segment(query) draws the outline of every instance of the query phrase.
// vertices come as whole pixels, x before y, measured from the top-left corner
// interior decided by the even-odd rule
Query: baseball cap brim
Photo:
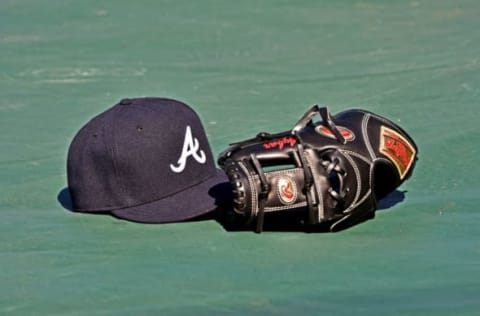
[[[142,223],[163,223],[185,221],[207,214],[218,208],[219,206],[224,205],[231,199],[232,190],[227,177],[222,170],[217,169],[215,175],[196,185],[159,200],[144,204],[110,211],[115,216],[119,218]]]

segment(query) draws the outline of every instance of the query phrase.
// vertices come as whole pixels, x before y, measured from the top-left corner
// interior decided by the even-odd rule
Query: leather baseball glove
[[[378,201],[396,189],[411,176],[417,157],[417,146],[409,135],[395,123],[374,113],[359,109],[347,110],[331,117],[326,107],[314,105],[300,119],[291,130],[273,134],[263,132],[251,139],[232,144],[218,157],[218,163],[228,176],[233,189],[233,209],[236,220],[251,225],[257,233],[263,230],[265,213],[283,212],[294,213],[306,230],[321,226],[333,232],[342,230],[374,217]],[[312,119],[318,114],[322,117],[318,122]]]

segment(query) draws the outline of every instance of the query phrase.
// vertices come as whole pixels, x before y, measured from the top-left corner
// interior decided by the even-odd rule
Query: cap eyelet
[[[132,100],[127,98],[126,99],[122,99],[119,103],[121,105],[130,105],[132,102]]]

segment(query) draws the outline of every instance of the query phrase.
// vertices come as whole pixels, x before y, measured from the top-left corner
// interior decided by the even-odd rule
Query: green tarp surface
[[[0,5],[0,315],[480,315],[480,126],[480,2],[475,0],[349,1],[253,1],[160,1],[88,1],[1,0]],[[66,153],[73,136],[84,123],[125,97],[157,96],[182,99],[199,113],[216,156],[231,142],[253,136],[262,131],[276,132],[287,130],[312,103],[327,104],[333,113],[349,108],[364,108],[396,121],[411,134],[420,148],[419,160],[412,178],[399,188],[406,198],[392,207],[377,212],[375,219],[339,233],[266,232],[260,235],[249,232],[227,232],[215,220],[152,226],[103,217],[69,212],[58,203],[57,195],[66,185]]]

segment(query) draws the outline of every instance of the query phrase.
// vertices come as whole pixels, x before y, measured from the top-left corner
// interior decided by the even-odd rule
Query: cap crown
[[[212,176],[216,170],[209,144],[199,117],[189,106],[176,100],[160,98],[139,98],[137,99],[126,99],[92,119],[77,134],[70,145],[67,163],[68,183],[74,209],[80,211],[104,211],[135,206],[155,201],[167,197],[204,181]]]

